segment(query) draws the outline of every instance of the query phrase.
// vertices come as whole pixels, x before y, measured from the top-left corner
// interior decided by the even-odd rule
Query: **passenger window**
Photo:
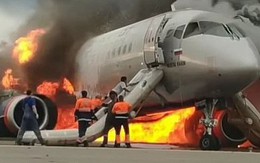
[[[132,43],[131,43],[128,48],[128,52],[129,54],[132,50]]]
[[[185,26],[186,25],[181,25],[183,26],[178,27],[175,32],[174,37],[179,38],[177,39],[181,39]]]
[[[230,37],[229,33],[228,32],[225,28],[223,24],[218,23],[214,22],[202,21],[200,22],[199,22],[202,33],[208,35],[213,35],[223,37]]]
[[[125,54],[127,49],[127,45],[125,45],[123,49],[123,54]]]
[[[121,53],[121,47],[119,47],[118,51],[118,55],[122,54]]]
[[[117,50],[113,49],[112,56],[115,57],[115,51]]]
[[[198,23],[194,22],[195,23],[191,23],[187,26],[184,36],[184,38],[187,38],[192,36],[201,34]]]

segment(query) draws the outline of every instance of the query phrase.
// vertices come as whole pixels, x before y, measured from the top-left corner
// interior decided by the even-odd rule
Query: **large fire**
[[[38,48],[38,43],[39,39],[42,35],[46,33],[46,31],[42,29],[38,29],[30,32],[26,37],[22,37],[17,40],[16,40],[15,44],[16,44],[15,48],[13,50],[13,57],[17,59],[18,59],[19,63],[22,64],[29,62],[34,56],[34,55]]]
[[[136,143],[146,143],[167,144],[188,144],[192,143],[187,137],[185,127],[186,123],[190,120],[191,116],[195,113],[195,108],[187,108],[182,110],[170,111],[161,113],[151,114],[141,117],[134,119],[130,124],[130,132],[131,142]],[[59,109],[59,113],[58,122],[55,129],[68,129],[77,128],[77,122],[74,121],[74,109]],[[109,141],[114,143],[115,137],[115,132],[112,128],[109,133]],[[124,133],[122,130],[121,139],[124,140]],[[98,142],[102,141],[102,137],[96,140]]]
[[[185,121],[189,119],[195,112],[195,108],[188,108],[182,110],[172,111],[164,113],[157,113],[160,114],[165,114],[160,119],[153,121],[131,123],[130,126],[130,132],[131,142],[136,143],[146,143],[167,144],[187,144],[189,140],[186,137],[184,129]],[[114,142],[115,138],[115,131],[113,128],[109,133],[109,140],[110,142]],[[121,140],[124,140],[124,132],[122,132],[121,136]],[[96,141],[100,141],[103,139],[101,138]],[[151,115],[147,115],[148,119]],[[157,116],[156,113],[155,116]]]
[[[36,92],[37,90],[37,93],[45,95],[50,98],[51,98],[56,95],[57,90],[59,87],[59,83],[55,83],[49,82],[44,81],[41,85],[38,86]]]
[[[53,98],[57,93],[58,89],[62,89],[66,91],[68,93],[72,95],[74,94],[74,88],[70,81],[66,78],[64,78],[62,84],[61,84],[58,82],[49,82],[45,81],[40,85],[38,86],[36,92],[37,90],[37,93],[45,95],[50,98]]]

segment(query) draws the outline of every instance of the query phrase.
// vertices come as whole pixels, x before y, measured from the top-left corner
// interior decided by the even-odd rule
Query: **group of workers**
[[[93,101],[87,97],[87,91],[82,91],[82,98],[78,99],[76,103],[75,110],[75,115],[78,122],[78,131],[79,137],[77,140],[77,144],[84,144],[84,146],[88,146],[88,142],[85,135],[87,128],[91,125],[94,120],[94,123],[97,119],[94,113],[94,109],[97,110],[103,106],[107,108],[106,111],[107,115],[103,132],[103,142],[100,147],[105,147],[108,143],[108,133],[111,128],[114,127],[116,131],[116,138],[115,142],[114,147],[120,147],[120,132],[122,125],[125,132],[125,143],[128,149],[131,147],[130,142],[129,134],[128,115],[131,109],[131,105],[126,102],[124,102],[124,98],[125,92],[130,92],[127,88],[127,78],[122,76],[120,83],[118,83],[116,87],[110,91],[108,97],[109,101],[107,101],[98,105],[93,104]]]
[[[102,142],[101,147],[105,147],[108,143],[108,133],[110,129],[114,127],[116,132],[116,135],[114,147],[120,147],[120,135],[121,127],[123,126],[125,133],[125,143],[127,148],[131,147],[129,135],[129,126],[128,121],[129,113],[131,109],[131,105],[124,101],[124,97],[126,94],[126,92],[130,92],[127,88],[127,77],[121,77],[121,81],[117,84],[115,88],[110,91],[107,99],[103,103],[100,96],[98,96],[94,99],[88,99],[88,92],[84,90],[81,93],[81,98],[77,99],[75,107],[75,118],[78,122],[78,135],[77,144],[84,144],[84,146],[88,146],[88,142],[85,136],[85,134],[89,126],[99,119],[95,116],[95,112],[103,106],[106,107],[107,119],[106,117],[105,126],[103,132],[104,137]],[[37,120],[39,117],[36,106],[36,100],[32,96],[32,91],[28,90],[26,92],[27,97],[23,101],[23,108],[24,114],[22,120],[21,126],[18,132],[16,143],[17,145],[21,145],[21,141],[26,130],[33,130],[40,143],[43,145],[46,143],[42,137]]]

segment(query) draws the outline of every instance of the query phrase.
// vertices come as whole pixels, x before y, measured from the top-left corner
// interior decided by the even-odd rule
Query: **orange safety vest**
[[[131,106],[131,105],[126,102],[119,102],[115,103],[115,104],[112,110],[112,113],[119,115],[122,114],[128,114],[130,112]]]
[[[92,101],[93,109],[98,108],[102,106],[102,100],[98,99],[93,99]]]
[[[91,100],[87,98],[81,98],[79,99],[78,99],[76,103],[75,110],[77,110],[81,112],[91,112],[93,108],[93,105]]]

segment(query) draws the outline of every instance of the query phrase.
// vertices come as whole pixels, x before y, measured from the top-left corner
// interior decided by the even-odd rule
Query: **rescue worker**
[[[92,102],[95,114],[102,106],[103,102],[102,101],[102,97],[99,95],[97,95],[93,100],[92,98]]]
[[[77,140],[77,144],[84,144],[85,147],[88,146],[88,143],[85,137],[85,134],[87,129],[91,124],[93,119],[97,119],[94,114],[93,109],[92,101],[91,100],[87,98],[87,91],[82,91],[81,94],[82,94],[82,98],[79,98],[76,102],[75,109],[75,113],[74,113],[78,122],[78,132],[79,136]]]
[[[127,77],[126,76],[122,76],[120,82],[111,90],[115,92],[116,92],[118,96],[121,95],[125,96],[126,94],[126,92],[130,92],[127,88]]]
[[[24,112],[21,124],[21,126],[18,132],[16,142],[17,145],[21,145],[21,143],[23,136],[25,132],[26,131],[30,130],[34,131],[35,134],[41,145],[45,145],[45,143],[42,137],[37,120],[39,117],[36,106],[36,101],[34,97],[32,97],[32,92],[31,90],[27,90],[26,93],[27,97],[23,100],[23,104],[22,107]]]
[[[131,107],[130,103],[124,102],[124,97],[121,95],[120,95],[117,103],[115,103],[114,108],[113,106],[112,112],[114,115],[115,116],[114,121],[114,126],[116,133],[115,147],[120,147],[120,136],[121,126],[123,126],[125,133],[125,143],[127,147],[127,148],[131,148],[130,142],[129,131],[129,127],[128,120],[129,114]]]
[[[107,115],[105,123],[105,126],[103,132],[104,136],[103,134],[103,141],[101,145],[101,147],[105,147],[108,143],[108,133],[109,131],[113,126],[114,115],[112,113],[112,109],[114,105],[117,101],[117,93],[113,91],[110,91],[109,96],[110,100],[109,103],[102,105],[106,107],[107,107]]]

